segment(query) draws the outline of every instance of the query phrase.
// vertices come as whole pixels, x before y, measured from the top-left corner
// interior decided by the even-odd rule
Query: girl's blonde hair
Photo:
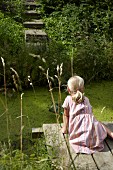
[[[75,76],[71,77],[68,81],[68,85],[69,91],[72,96],[72,99],[78,104],[82,102],[83,102],[84,98],[84,93],[83,95],[84,89],[84,82],[83,78],[82,78],[79,76]]]

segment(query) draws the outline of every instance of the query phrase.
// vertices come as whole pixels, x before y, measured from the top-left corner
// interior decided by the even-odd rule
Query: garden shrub
[[[100,37],[95,37],[93,36],[88,39],[83,39],[79,45],[77,45],[77,49],[76,56],[74,63],[74,69],[78,72],[76,73],[84,77],[85,80],[89,81],[94,80],[105,79],[106,75],[107,58],[104,53],[104,46],[102,46],[102,39],[98,38]],[[98,40],[98,41],[95,40],[99,39]]]
[[[24,11],[24,0],[1,0],[0,3],[0,8],[4,14],[9,16],[16,20],[17,21],[22,22],[23,18],[22,20],[22,16]]]
[[[107,44],[105,48],[104,53],[106,57],[107,63],[105,67],[106,71],[105,70],[106,75],[106,79],[113,80],[113,42],[112,41],[108,43]]]
[[[86,4],[81,1],[80,5],[78,6],[74,4],[68,4],[62,8],[62,10],[55,12],[52,13],[48,16],[44,18],[46,25],[46,30],[50,38],[64,45],[66,50],[70,61],[71,54],[72,48],[74,52],[73,57],[74,55],[74,73],[79,74],[85,78],[86,80],[103,79],[108,79],[113,77],[112,72],[107,68],[110,68],[112,63],[110,60],[109,55],[111,55],[112,51],[111,47],[109,47],[110,42],[112,42],[112,29],[112,19],[113,15],[112,10],[109,4],[104,3],[100,2],[102,3],[95,2],[95,4],[89,3],[89,0]],[[67,70],[68,73],[71,70]],[[105,50],[108,48],[110,50]]]
[[[78,1],[76,0],[40,0],[41,5],[42,3],[43,12],[47,15],[52,13],[52,12],[61,10],[63,6],[67,4],[68,3],[74,3]]]
[[[24,28],[23,28],[22,24],[20,24],[16,22],[12,19],[9,17],[5,17],[3,13],[0,12],[0,41],[1,39],[0,48],[0,55],[3,59],[4,58],[6,65],[6,75],[8,82],[9,83],[12,77],[11,78],[12,71],[11,73],[10,67],[12,67],[17,71],[20,76],[21,77],[22,77],[25,71],[24,72],[24,68],[26,71],[27,67],[25,67],[26,63],[30,62],[30,59],[28,58],[28,54],[26,49],[25,48],[24,32]],[[1,67],[0,68],[0,73],[3,74],[3,67],[1,61],[0,63]],[[3,84],[3,76],[1,76],[1,84]]]

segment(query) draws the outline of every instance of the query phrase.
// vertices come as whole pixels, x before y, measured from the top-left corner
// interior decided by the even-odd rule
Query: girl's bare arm
[[[65,108],[64,108],[63,121],[62,133],[68,133],[68,129],[69,121],[69,110]]]

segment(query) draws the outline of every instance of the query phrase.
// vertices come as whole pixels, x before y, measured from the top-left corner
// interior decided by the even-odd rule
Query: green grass
[[[53,113],[49,111],[49,106],[50,107],[52,103],[50,93],[47,88],[35,88],[36,94],[36,99],[32,89],[23,91],[24,92],[23,99],[23,115],[25,115],[23,118],[23,122],[24,128],[23,132],[26,136],[26,132],[30,133],[32,128],[35,127],[40,127],[45,123],[55,123],[56,121],[56,115]],[[96,118],[101,121],[112,121],[113,119],[113,81],[111,82],[104,82],[106,81],[99,83],[94,83],[86,86],[85,93],[85,94],[90,100],[90,102],[93,107],[93,112]],[[21,115],[20,114],[20,94],[16,97],[8,98],[8,106],[10,118],[10,126],[11,136],[18,136],[19,138],[20,130],[20,118],[16,118]],[[6,116],[4,113],[4,115],[0,117],[0,127],[1,131],[0,135],[0,139],[4,139],[7,137],[6,128]],[[0,116],[4,112],[4,108],[1,102],[0,103]],[[63,91],[62,92],[62,101],[64,100],[67,94]],[[54,94],[56,102],[58,99],[58,94],[55,90]],[[0,95],[3,101],[4,97],[1,93]],[[101,114],[101,112],[104,106],[105,108],[104,110]],[[62,121],[62,117],[60,120]]]
[[[113,81],[109,81],[109,82],[104,81],[100,83],[96,83],[90,84],[91,85],[87,86],[85,92],[86,90],[86,95],[90,100],[90,102],[93,108],[93,112],[96,118],[100,121],[111,121],[109,122],[113,121]],[[101,114],[101,112],[104,107],[105,107],[105,108]]]

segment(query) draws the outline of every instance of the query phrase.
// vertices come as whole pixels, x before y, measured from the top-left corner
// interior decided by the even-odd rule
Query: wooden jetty
[[[61,125],[59,124],[43,124],[43,128],[42,126],[41,130],[34,130],[34,132],[32,130],[32,133],[37,132],[38,133],[43,132],[46,140],[46,144],[48,151],[50,157],[54,166],[54,169],[61,170],[113,170],[113,139],[107,137],[104,142],[105,147],[103,151],[90,155],[84,154],[76,154],[73,150],[69,144],[68,137],[68,135],[63,135],[61,132]],[[104,122],[108,128],[109,127],[113,132],[113,123],[106,123]]]

